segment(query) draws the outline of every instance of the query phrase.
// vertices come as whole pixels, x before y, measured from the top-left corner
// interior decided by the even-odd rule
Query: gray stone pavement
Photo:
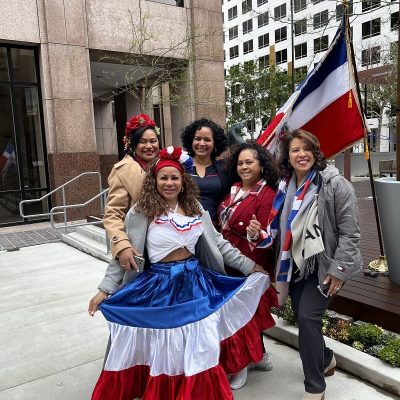
[[[96,291],[96,287],[103,275],[107,264],[62,243],[51,243],[42,245],[22,248],[12,252],[0,251],[0,286],[2,297],[0,304],[0,400],[88,400],[101,368],[108,335],[105,321],[99,312],[91,319],[86,310],[89,299]],[[250,371],[247,385],[234,393],[236,400],[292,400],[301,399],[303,387],[301,365],[297,351],[271,338],[265,338],[266,344],[272,353],[274,368],[271,372]],[[328,381],[326,400],[370,400],[397,399],[391,395],[348,374],[338,371]]]

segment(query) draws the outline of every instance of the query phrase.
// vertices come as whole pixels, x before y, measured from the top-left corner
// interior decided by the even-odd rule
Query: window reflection
[[[26,49],[12,48],[11,53],[13,80],[20,82],[30,82],[35,83],[37,82],[36,73],[35,59],[34,55],[34,51],[30,49]]]
[[[0,81],[8,81],[9,79],[8,69],[7,54],[6,48],[2,47],[0,47]]]

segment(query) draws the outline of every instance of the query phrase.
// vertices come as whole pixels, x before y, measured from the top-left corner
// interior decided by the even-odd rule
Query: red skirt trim
[[[180,375],[174,376],[165,375],[151,376],[149,366],[139,365],[120,371],[102,371],[92,394],[92,400],[131,400],[138,398],[145,400],[234,400],[226,374],[232,374],[236,373],[248,365],[251,361],[256,362],[260,361],[263,356],[261,342],[260,333],[276,324],[270,313],[271,307],[278,305],[276,289],[270,286],[262,296],[254,317],[243,327],[233,335],[221,342],[220,364],[207,370],[191,376]]]

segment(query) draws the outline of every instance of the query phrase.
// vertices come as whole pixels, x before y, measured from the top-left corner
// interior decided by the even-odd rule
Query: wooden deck
[[[395,332],[400,333],[400,286],[391,282],[388,277],[382,276],[373,277],[361,275],[347,282],[343,288],[332,302],[329,308],[340,313],[351,316],[357,319],[368,322],[374,323],[384,328]],[[372,200],[365,199],[370,193],[369,181],[353,182],[357,194],[360,217],[361,240],[360,247],[365,267],[372,261],[379,258],[380,252]]]

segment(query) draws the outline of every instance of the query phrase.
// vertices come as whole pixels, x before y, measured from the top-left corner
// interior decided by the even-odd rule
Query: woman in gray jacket
[[[327,164],[321,151],[318,139],[310,133],[303,130],[295,130],[282,137],[280,159],[280,163],[284,177],[280,182],[269,219],[267,232],[260,232],[259,246],[268,247],[276,236],[278,252],[276,282],[280,306],[284,303],[289,293],[299,328],[299,351],[303,366],[305,389],[304,400],[323,399],[326,386],[324,377],[334,374],[336,361],[332,351],[325,346],[322,331],[322,318],[332,297],[338,293],[346,280],[351,278],[361,270],[362,262],[359,247],[360,236],[356,198],[352,185],[340,175],[337,169]],[[252,221],[250,229],[259,226],[258,221]]]
[[[89,312],[92,316],[99,307],[108,322],[110,331],[110,344],[103,369],[92,396],[93,400],[132,398],[159,400],[229,400],[233,399],[226,374],[235,374],[251,362],[259,362],[262,356],[259,332],[275,324],[269,312],[269,302],[265,293],[270,284],[269,275],[252,272],[262,271],[262,267],[245,257],[216,231],[208,214],[196,199],[198,189],[184,168],[191,160],[182,149],[170,146],[160,152],[160,158],[150,168],[145,178],[141,195],[135,207],[129,211],[126,220],[126,229],[130,242],[145,255],[148,266],[142,273],[122,268],[114,260],[107,269],[106,274],[89,306]],[[224,272],[224,263],[239,269],[247,278],[227,277]]]

